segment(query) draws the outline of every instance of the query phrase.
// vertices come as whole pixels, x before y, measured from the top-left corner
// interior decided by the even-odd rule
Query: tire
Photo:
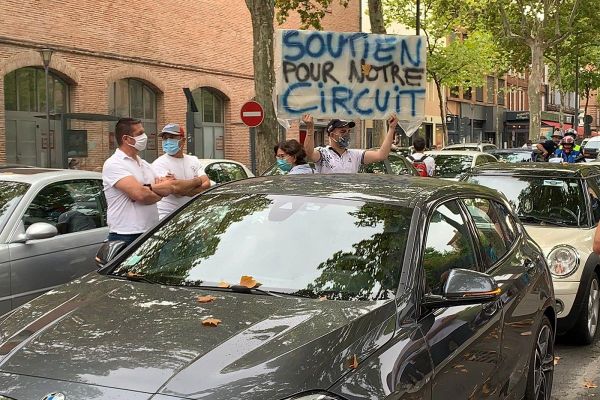
[[[597,274],[593,273],[584,293],[582,308],[574,326],[568,334],[567,337],[573,340],[576,344],[587,345],[592,344],[598,333],[598,326],[600,311],[600,282]]]
[[[549,400],[551,395],[554,367],[554,343],[555,335],[551,324],[548,318],[544,315],[539,328],[536,333],[535,337],[534,346],[530,360],[525,397],[526,400]]]

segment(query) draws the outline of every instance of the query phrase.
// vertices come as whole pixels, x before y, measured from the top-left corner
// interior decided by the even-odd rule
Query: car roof
[[[496,163],[484,164],[473,169],[469,175],[508,175],[531,176],[533,175],[541,177],[567,177],[584,178],[590,176],[600,175],[600,164],[590,165],[592,163],[561,164],[533,162],[531,163]]]
[[[411,176],[360,174],[300,174],[294,175],[265,176],[230,182],[211,190],[210,193],[261,194],[290,195],[332,198],[381,203],[389,203],[409,207],[419,206],[441,198],[463,194],[498,196],[496,191],[482,186],[461,182],[454,182],[431,178]]]
[[[430,151],[425,151],[425,154],[432,155],[463,155],[467,156],[486,155],[490,155],[487,153],[478,151],[462,150],[432,150]]]
[[[102,179],[101,173],[97,172],[81,170],[57,169],[39,168],[35,167],[33,168],[10,168],[0,169],[0,181],[8,181],[28,183],[31,184],[39,182],[47,182],[56,180],[73,179]]]
[[[529,155],[532,151],[532,149],[516,148],[509,148],[505,149],[492,149],[487,152],[488,154],[503,153],[529,153]]]

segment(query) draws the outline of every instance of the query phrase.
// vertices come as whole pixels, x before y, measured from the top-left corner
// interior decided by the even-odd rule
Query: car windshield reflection
[[[30,185],[24,183],[4,181],[0,181],[0,231],[2,230],[13,210],[23,196],[27,191]]]
[[[281,292],[314,298],[323,296],[338,300],[381,300],[393,298],[398,287],[401,265],[406,245],[412,212],[410,208],[356,201],[322,198],[268,195],[207,194],[189,205],[142,242],[112,273],[120,277],[136,276],[150,282],[172,285],[214,287],[239,284],[242,276],[250,276],[262,284],[260,290]]]
[[[473,156],[467,155],[459,155],[433,154],[432,157],[434,158],[436,166],[435,171],[435,176],[439,178],[456,178],[469,171],[472,165],[473,160]]]

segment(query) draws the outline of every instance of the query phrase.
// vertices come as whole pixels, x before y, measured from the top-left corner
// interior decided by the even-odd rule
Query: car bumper
[[[554,280],[553,282],[555,295],[556,299],[562,303],[563,307],[562,311],[557,315],[559,321],[562,319],[567,318],[573,309],[580,283],[579,281],[560,281]]]

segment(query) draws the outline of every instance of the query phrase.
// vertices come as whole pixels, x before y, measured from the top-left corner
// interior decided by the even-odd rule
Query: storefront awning
[[[542,120],[542,127],[546,127],[561,128],[561,124],[558,122]],[[562,129],[569,129],[573,127],[571,126],[573,125],[564,123],[562,126]]]

